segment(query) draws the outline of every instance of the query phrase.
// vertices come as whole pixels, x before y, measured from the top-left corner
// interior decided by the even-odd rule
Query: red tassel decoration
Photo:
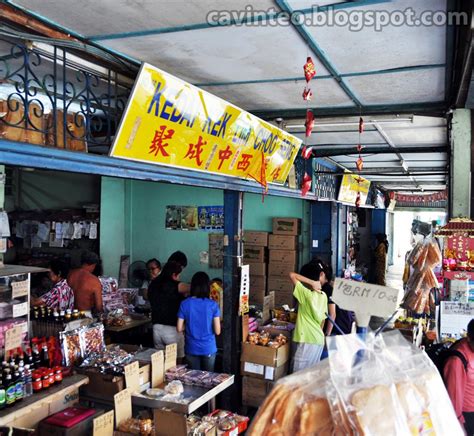
[[[364,121],[362,117],[360,117],[359,122],[359,133],[363,133],[364,131]]]
[[[358,208],[360,207],[361,203],[361,197],[360,192],[357,192],[357,195],[355,203],[355,207]]]
[[[313,94],[310,88],[305,87],[302,96],[304,101],[310,101],[313,95]]]
[[[310,158],[312,154],[312,147],[308,147],[304,146],[302,150],[302,157],[306,160]]]
[[[305,125],[306,129],[306,137],[310,137],[312,130],[314,126],[314,115],[311,110],[307,110]]]
[[[304,66],[304,71],[306,82],[309,83],[309,82],[316,74],[315,66],[313,61],[311,57],[307,57],[307,60],[305,65]]]
[[[311,176],[306,173],[305,174],[303,180],[301,193],[304,198],[311,188],[311,184],[312,180]]]
[[[363,159],[360,157],[359,157],[356,162],[356,167],[359,172],[362,171],[363,167]]]

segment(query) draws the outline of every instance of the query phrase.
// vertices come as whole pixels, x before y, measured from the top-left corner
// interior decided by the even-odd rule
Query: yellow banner
[[[214,173],[242,178],[254,179],[264,185],[268,182],[284,183],[288,175],[301,144],[301,140],[221,99],[152,66],[144,63],[135,84],[109,156],[133,160]]]
[[[357,192],[360,192],[361,202],[363,206],[366,202],[370,186],[370,181],[364,178],[357,175],[357,174],[348,173],[343,176],[339,193],[338,200],[345,203],[355,203],[357,196]]]

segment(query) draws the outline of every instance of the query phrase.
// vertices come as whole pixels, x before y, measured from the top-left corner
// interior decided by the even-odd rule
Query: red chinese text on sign
[[[202,136],[199,136],[198,141],[194,144],[190,143],[188,147],[189,147],[187,152],[185,156],[183,157],[191,159],[195,159],[198,166],[201,166],[203,162],[201,159],[201,155],[203,151],[203,146],[207,144],[207,141],[203,141],[203,140]]]
[[[218,157],[220,161],[220,163],[218,167],[218,170],[220,170],[223,164],[226,160],[230,159],[233,153],[231,150],[229,145],[227,145],[227,146],[224,150],[220,150],[218,154]]]
[[[252,154],[248,154],[242,153],[241,156],[242,159],[238,162],[237,167],[238,170],[247,171],[248,167],[249,168],[251,162],[251,158],[254,156]]]
[[[155,130],[155,133],[150,145],[149,150],[149,154],[154,154],[155,158],[160,152],[162,156],[167,157],[170,155],[165,149],[169,144],[164,142],[164,141],[172,138],[175,132],[174,130],[170,129],[167,130],[166,126],[162,125],[159,130]]]

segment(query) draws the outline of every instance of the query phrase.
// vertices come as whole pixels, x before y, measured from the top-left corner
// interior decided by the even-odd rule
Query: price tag
[[[113,436],[114,428],[114,411],[112,410],[98,417],[93,420],[93,436]]]
[[[158,386],[164,382],[164,355],[162,350],[161,350],[151,355],[151,387],[154,388]]]
[[[135,392],[139,391],[140,386],[139,375],[139,363],[140,362],[136,361],[130,364],[129,364],[124,367],[126,386],[131,392]]]
[[[170,368],[176,366],[177,356],[177,344],[170,344],[165,347],[165,360],[164,371],[166,371]]]
[[[12,297],[13,299],[19,297],[27,296],[29,292],[29,280],[25,280],[23,281],[13,282],[11,283],[12,289]]]
[[[28,302],[26,302],[22,303],[13,305],[13,318],[19,317],[27,315],[28,311]]]
[[[131,393],[129,389],[127,388],[114,395],[115,415],[115,422],[117,427],[122,422],[132,417],[132,410]]]
[[[5,336],[5,351],[9,351],[17,348],[21,346],[22,342],[23,330],[23,324],[21,324],[7,330],[6,329]]]

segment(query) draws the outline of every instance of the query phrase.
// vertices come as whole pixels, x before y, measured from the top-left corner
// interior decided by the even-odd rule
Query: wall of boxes
[[[299,271],[299,255],[301,227],[301,220],[297,218],[273,218],[272,232],[252,231],[244,231],[244,264],[250,265],[250,303],[262,307],[263,323],[270,319],[270,310],[276,307],[287,305],[294,308],[293,286],[289,276],[290,272]],[[290,342],[277,349],[244,343],[241,356],[242,394],[243,405],[258,408],[272,388],[276,380],[288,374],[290,359]]]

